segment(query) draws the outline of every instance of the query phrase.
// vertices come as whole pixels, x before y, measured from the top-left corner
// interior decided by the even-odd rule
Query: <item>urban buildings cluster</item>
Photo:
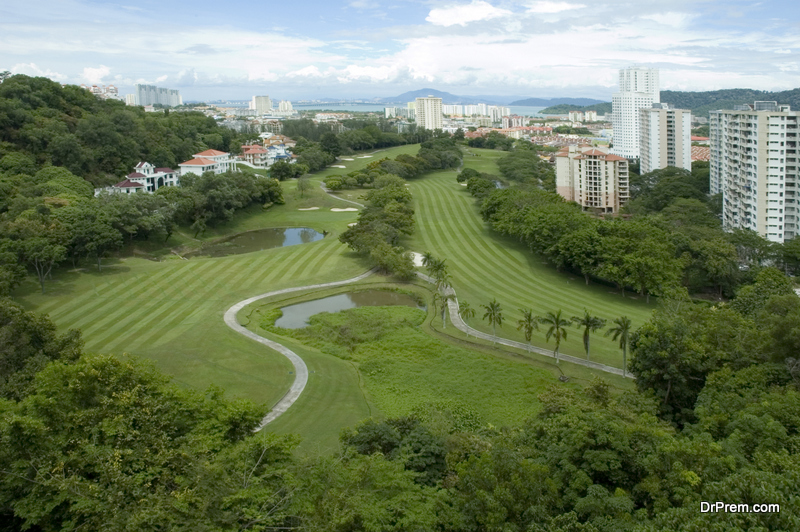
[[[96,85],[88,86],[82,83],[81,87],[95,95],[97,98],[105,100],[109,99],[116,100],[122,100],[122,98],[119,94],[118,88],[113,85],[104,85],[100,86]]]

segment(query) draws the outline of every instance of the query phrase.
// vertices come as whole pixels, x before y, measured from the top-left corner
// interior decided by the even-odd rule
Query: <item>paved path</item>
[[[224,316],[225,323],[235,331],[241,334],[277,351],[289,359],[294,367],[295,379],[287,393],[274,405],[269,413],[264,417],[256,430],[260,430],[281,415],[297,400],[307,384],[308,378],[308,368],[302,359],[290,349],[278,343],[260,336],[240,325],[237,320],[237,313],[248,305],[259,300],[273,296],[306,290],[334,287],[353,283],[364,279],[373,273],[374,269],[353,278],[341,281],[283,289],[252,297],[235,304],[227,310]]]
[[[451,322],[456,328],[469,335],[508,346],[524,350],[529,350],[528,344],[490,335],[476,330],[468,326],[463,320],[459,314],[459,306],[453,288],[449,287],[445,295],[451,295],[454,297],[448,301],[449,313]],[[621,376],[623,375],[622,369],[563,354],[559,354],[559,359],[597,370]],[[530,351],[535,353],[554,358],[554,355],[552,351],[534,346],[530,346]],[[417,276],[426,281],[433,284],[434,279],[418,271]],[[632,378],[629,371],[625,377]]]

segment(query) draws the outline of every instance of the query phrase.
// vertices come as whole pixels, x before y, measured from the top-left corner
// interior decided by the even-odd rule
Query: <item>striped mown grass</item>
[[[318,242],[227,257],[156,262],[135,258],[120,260],[101,271],[61,272],[47,286],[47,294],[39,294],[31,280],[18,290],[16,298],[28,308],[49,315],[62,329],[76,328],[82,331],[87,351],[118,354],[125,352],[154,360],[160,368],[188,386],[204,388],[212,384],[221,386],[236,396],[271,404],[283,395],[291,380],[291,365],[281,357],[267,352],[260,346],[236,334],[223,324],[222,315],[231,304],[250,296],[276,289],[351,277],[367,269],[363,262],[356,259],[333,234]]]
[[[622,315],[630,317],[635,328],[647,320],[653,307],[635,296],[623,298],[610,287],[598,284],[586,286],[581,276],[558,272],[517,241],[497,234],[481,219],[475,200],[456,180],[456,171],[431,173],[412,182],[418,226],[409,246],[416,252],[431,251],[436,257],[446,259],[459,300],[469,302],[477,316],[469,321],[471,326],[490,333],[492,329],[481,318],[483,310],[480,306],[496,298],[502,307],[505,321],[498,335],[524,342],[523,334],[515,329],[517,320],[521,318],[519,308],[531,308],[538,315],[561,309],[566,317],[582,315],[584,308],[604,319],[611,320]],[[591,359],[621,368],[622,356],[618,346],[600,332],[591,336]],[[473,153],[481,153],[482,157],[464,157],[464,167],[473,167],[480,171],[500,174],[495,165],[493,170],[485,162],[489,160],[495,161],[503,152],[470,148]],[[562,343],[561,352],[585,358],[582,342],[582,331],[570,327],[567,341]],[[543,330],[534,333],[533,344],[552,349],[554,344],[545,342]]]

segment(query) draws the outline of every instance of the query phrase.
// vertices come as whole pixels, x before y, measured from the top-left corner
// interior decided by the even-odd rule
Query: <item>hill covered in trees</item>
[[[34,161],[33,173],[46,166],[63,166],[72,173],[97,185],[117,183],[138,161],[148,161],[159,167],[176,168],[180,162],[191,159],[193,154],[210,148],[229,152],[237,144],[235,131],[218,126],[215,120],[198,112],[183,112],[145,113],[144,108],[127,106],[122,102],[98,99],[86,90],[74,85],[63,86],[46,78],[17,75],[7,78],[0,86],[0,157],[18,153]]]
[[[610,114],[612,111],[612,106],[611,102],[603,102],[584,106],[569,104],[561,104],[548,107],[539,112],[542,114],[557,115],[567,114],[570,111],[595,111],[599,114]]]
[[[710,110],[731,109],[736,105],[752,103],[756,101],[776,101],[780,104],[788,104],[794,109],[800,109],[800,89],[773,92],[750,89],[726,89],[722,90],[693,92],[661,90],[661,101],[672,105],[676,108],[691,110],[694,116],[706,116]],[[582,111],[595,110],[598,114],[611,113],[613,105],[609,102],[584,106],[563,104],[549,107],[541,111],[542,114],[564,114],[574,110]]]

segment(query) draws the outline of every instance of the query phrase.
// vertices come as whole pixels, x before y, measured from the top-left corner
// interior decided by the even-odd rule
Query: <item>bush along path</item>
[[[444,295],[447,299],[450,321],[459,330],[469,335],[503,345],[543,355],[548,357],[555,358],[553,351],[519,342],[499,337],[473,329],[466,324],[459,313],[459,304],[455,292],[452,287],[448,286],[444,290]],[[622,369],[560,353],[558,359],[608,373],[623,376]],[[416,272],[418,277],[429,283],[436,284],[435,279],[420,272]],[[624,377],[633,378],[629,371]]]
[[[237,315],[243,308],[259,300],[274,296],[305,290],[330,288],[360,281],[374,273],[375,268],[357,276],[346,280],[284,289],[266,293],[243,300],[230,307],[224,314],[224,322],[233,330],[266,346],[278,352],[287,358],[294,366],[295,379],[288,391],[272,408],[268,414],[262,419],[256,431],[260,430],[289,409],[298,399],[306,386],[308,379],[308,369],[301,357],[291,350],[281,344],[263,337],[247,329],[238,322]]]

